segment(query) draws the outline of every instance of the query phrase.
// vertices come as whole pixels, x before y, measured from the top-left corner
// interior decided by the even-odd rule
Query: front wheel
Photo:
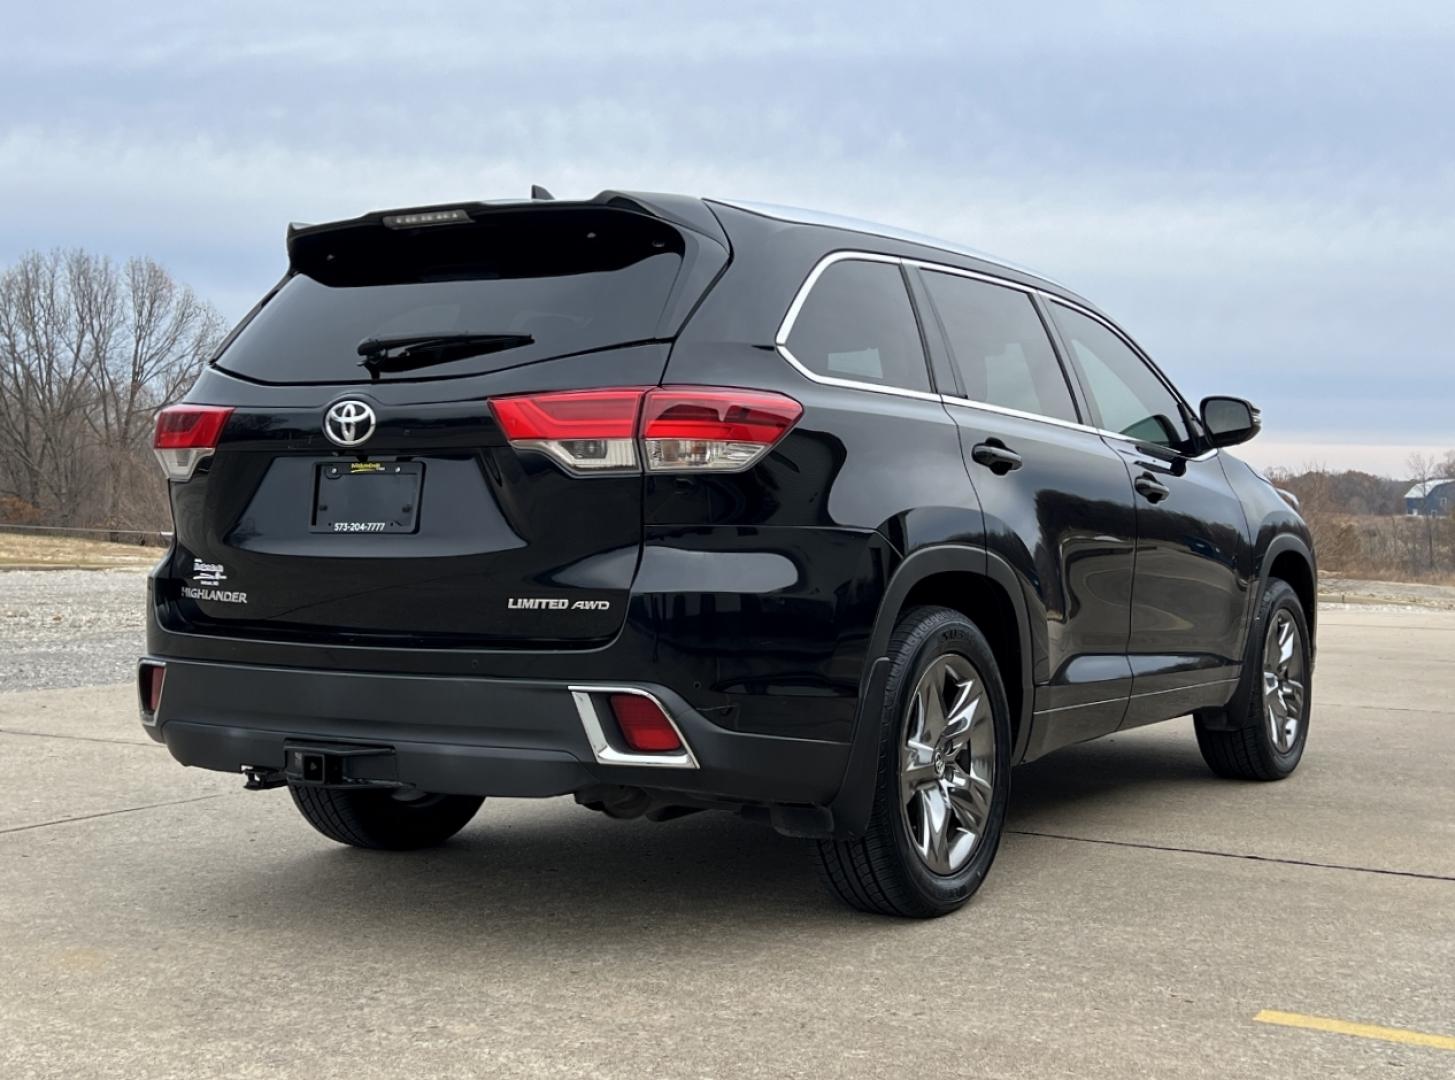
[[[1195,730],[1200,751],[1213,773],[1228,778],[1266,781],[1283,779],[1293,772],[1301,760],[1307,740],[1311,702],[1312,652],[1306,617],[1296,592],[1285,582],[1275,579],[1270,580],[1261,600],[1237,701],[1246,701],[1246,711],[1232,720],[1237,725],[1229,729],[1211,726],[1204,717],[1195,716]]]
[[[979,629],[956,610],[921,606],[902,616],[890,644],[891,666],[881,718],[879,766],[869,826],[861,839],[818,842],[821,876],[832,893],[851,906],[868,912],[923,918],[944,915],[962,906],[979,887],[995,858],[1009,799],[1011,744],[1008,701],[994,655]]]
[[[438,845],[447,840],[468,824],[483,803],[483,797],[421,793],[409,790],[326,788],[289,785],[289,791],[300,813],[317,831],[329,839],[356,847],[380,850],[410,850]]]

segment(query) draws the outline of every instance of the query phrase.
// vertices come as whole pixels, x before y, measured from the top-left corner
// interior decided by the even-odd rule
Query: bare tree
[[[1407,461],[1407,468],[1413,474],[1414,482],[1420,489],[1421,507],[1420,512],[1423,518],[1427,552],[1426,568],[1433,571],[1436,567],[1435,546],[1435,519],[1425,502],[1431,494],[1431,481],[1439,477],[1440,463],[1431,455],[1417,452],[1410,455]]]
[[[63,521],[70,520],[82,501],[81,487],[87,481],[83,449],[85,414],[91,399],[90,365],[95,361],[85,328],[77,316],[66,273],[66,257],[57,251],[47,255],[31,252],[0,277],[0,452],[5,453],[6,491],[33,506],[50,508]]]
[[[133,259],[119,267],[109,259],[80,251],[27,254],[0,276],[0,495],[22,502],[45,519],[56,522],[155,527],[165,518],[162,486],[148,461],[150,428],[155,409],[181,392],[214,348],[223,328],[217,312],[150,259]]]
[[[137,485],[129,471],[138,456],[146,457],[155,408],[181,394],[217,343],[222,331],[221,319],[210,305],[198,299],[189,288],[179,286],[161,266],[149,259],[130,259],[118,275],[109,263],[78,255],[79,291],[97,317],[91,339],[99,345],[96,360],[89,369],[96,388],[96,405],[88,414],[96,439],[108,450],[107,504],[100,509],[109,524],[135,524],[138,509],[152,518],[154,508],[138,505],[139,497],[160,490],[156,484]]]

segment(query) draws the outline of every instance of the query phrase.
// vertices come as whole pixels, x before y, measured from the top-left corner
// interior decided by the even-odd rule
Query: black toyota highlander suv
[[[250,789],[286,786],[304,818],[328,838],[365,848],[402,849],[440,843],[464,827],[487,797],[560,796],[615,817],[665,818],[707,807],[741,812],[814,844],[829,889],[861,910],[932,917],[960,906],[985,878],[1004,828],[1013,765],[1108,733],[1191,713],[1203,757],[1220,776],[1271,781],[1294,771],[1307,740],[1314,644],[1315,564],[1309,533],[1290,501],[1224,449],[1256,434],[1260,415],[1241,398],[1209,397],[1194,411],[1130,337],[1088,301],[1040,275],[927,238],[819,215],[679,196],[606,192],[590,200],[490,202],[391,211],[289,230],[287,273],[231,334],[182,402],[159,412],[154,447],[170,480],[176,542],[150,578],[147,649],[138,673],[143,725],[183,764],[243,774]]]

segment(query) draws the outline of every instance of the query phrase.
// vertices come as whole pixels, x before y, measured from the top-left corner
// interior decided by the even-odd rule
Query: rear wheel
[[[879,769],[870,823],[862,839],[818,842],[821,875],[830,891],[851,906],[870,912],[918,918],[940,916],[961,907],[981,884],[995,856],[1009,799],[1010,724],[1007,699],[994,657],[982,633],[960,613],[946,608],[919,607],[903,615],[890,645],[891,666],[881,720]]]
[[[295,804],[305,819],[321,834],[337,842],[363,848],[385,850],[408,850],[438,845],[447,840],[469,823],[483,802],[483,797],[421,793],[410,790],[320,788],[290,785],[289,790]]]
[[[1306,618],[1297,594],[1287,583],[1273,578],[1265,589],[1245,664],[1244,682],[1236,701],[1246,701],[1246,711],[1230,719],[1236,725],[1229,730],[1209,726],[1204,717],[1194,717],[1198,747],[1212,772],[1227,778],[1269,781],[1285,778],[1297,768],[1306,744],[1311,700],[1312,657]]]

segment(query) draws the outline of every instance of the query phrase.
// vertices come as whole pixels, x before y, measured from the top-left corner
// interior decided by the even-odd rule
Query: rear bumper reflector
[[[138,665],[138,684],[139,704],[143,725],[153,726],[162,700],[166,670],[166,665],[159,661],[144,659]]]
[[[573,685],[569,689],[593,754],[598,764],[697,769],[698,763],[680,730],[660,701],[652,694],[640,688],[625,686]],[[610,717],[615,731],[609,732],[603,717]],[[633,706],[624,703],[627,698],[637,698],[641,704]],[[668,735],[675,737],[675,748],[669,749]]]

